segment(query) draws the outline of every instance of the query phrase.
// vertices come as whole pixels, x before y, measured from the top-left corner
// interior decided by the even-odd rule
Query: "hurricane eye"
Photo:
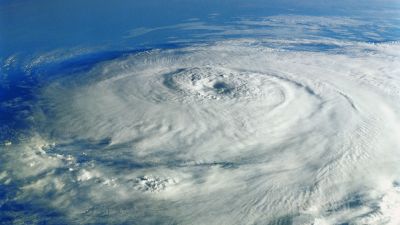
[[[216,82],[213,86],[214,90],[219,94],[229,94],[233,88],[231,87],[227,84],[223,82]]]

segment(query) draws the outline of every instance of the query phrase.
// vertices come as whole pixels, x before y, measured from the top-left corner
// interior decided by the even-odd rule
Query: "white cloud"
[[[15,196],[26,201],[45,203],[51,208],[65,213],[71,221],[86,222],[100,220],[102,214],[109,214],[115,223],[130,221],[155,222],[162,220],[184,224],[235,224],[291,221],[296,224],[330,224],[350,222],[356,224],[395,224],[399,221],[394,212],[399,206],[400,193],[398,189],[399,155],[397,149],[400,131],[398,99],[400,94],[399,43],[372,44],[331,40],[270,40],[260,41],[242,39],[177,49],[148,51],[103,63],[83,74],[58,79],[43,87],[38,94],[41,117],[35,119],[41,138],[37,137],[8,146],[0,182],[8,186],[11,179],[22,191]],[[317,52],[268,48],[273,41],[281,45],[301,45],[307,43],[335,45],[338,50]]]

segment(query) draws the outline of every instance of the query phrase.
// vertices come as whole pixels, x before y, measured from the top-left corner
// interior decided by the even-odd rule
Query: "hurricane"
[[[2,60],[2,93],[1,114],[0,197],[0,220],[7,224],[165,224],[266,224],[271,225],[386,224],[393,225],[400,224],[400,66],[400,44],[396,39],[385,41],[366,41],[358,38],[360,28],[371,27],[365,36],[376,39],[386,28],[399,29],[390,22],[374,28],[377,33],[372,33],[372,24],[362,20],[308,16],[281,15],[255,19],[241,19],[222,26],[193,21],[172,26],[131,30],[127,36],[131,38],[162,30],[204,30],[202,34],[172,45],[121,51],[112,51],[95,48],[60,50],[35,55],[27,59],[15,54]],[[329,28],[329,36],[316,32]],[[296,29],[295,39],[288,37]],[[207,41],[195,41],[207,37]]]

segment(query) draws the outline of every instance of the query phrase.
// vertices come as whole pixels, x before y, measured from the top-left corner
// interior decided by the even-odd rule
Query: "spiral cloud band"
[[[66,221],[120,223],[128,221],[133,224],[374,224],[400,224],[400,170],[399,163],[400,125],[399,119],[400,71],[400,46],[396,43],[373,44],[327,40],[324,44],[335,45],[335,49],[321,52],[275,48],[264,42],[249,40],[223,41],[180,48],[146,51],[104,62],[87,71],[55,79],[40,89],[34,117],[39,131],[24,143],[9,146],[4,158],[7,171],[0,174],[0,181],[17,182],[21,189],[17,196],[22,200],[37,202],[36,208],[50,208],[54,212],[51,216]],[[297,45],[318,41],[298,40],[288,44]]]

